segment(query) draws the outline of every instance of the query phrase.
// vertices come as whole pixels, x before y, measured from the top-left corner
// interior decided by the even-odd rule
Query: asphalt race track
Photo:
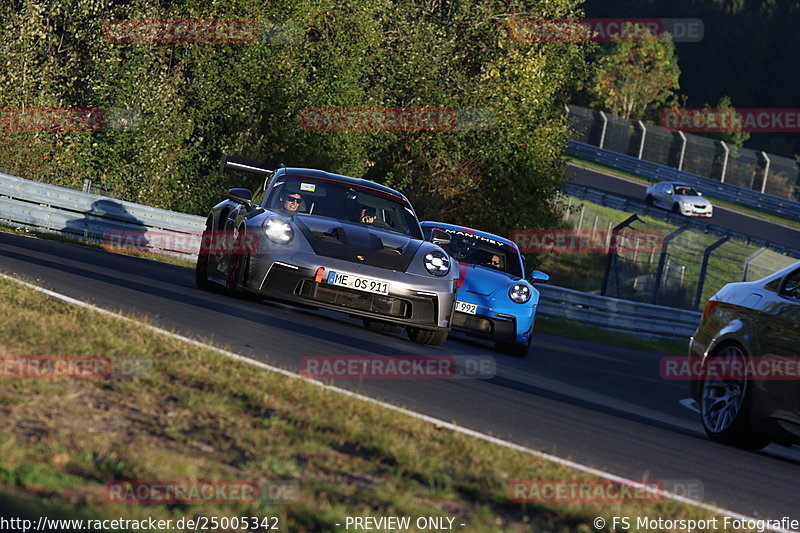
[[[218,292],[195,289],[193,269],[109,253],[96,249],[0,232],[0,270],[102,307],[150,317],[155,323],[194,338],[212,340],[240,354],[297,371],[304,355],[497,355],[497,377],[489,380],[386,380],[336,381],[340,385],[411,409],[633,479],[670,480],[701,480],[706,501],[743,514],[772,518],[787,516],[799,519],[800,450],[772,445],[766,452],[752,453],[714,444],[706,439],[695,414],[678,403],[687,396],[685,382],[666,381],[659,378],[659,355],[538,333],[527,359],[520,360],[490,351],[488,343],[452,338],[436,349],[413,344],[403,336],[373,333],[361,327],[360,322],[340,314],[296,309],[279,305],[232,299]]]
[[[752,237],[769,240],[788,247],[800,248],[800,230],[743,214],[714,205],[713,217],[705,220],[712,224],[748,235]],[[567,178],[574,183],[616,195],[637,202],[644,204],[647,185],[586,168],[568,165]],[[711,197],[712,206],[715,202]]]

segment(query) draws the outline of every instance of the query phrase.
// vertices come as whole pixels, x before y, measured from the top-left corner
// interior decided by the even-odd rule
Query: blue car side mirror
[[[545,283],[549,281],[550,277],[549,275],[541,271],[537,270],[533,270],[531,274],[531,280],[533,283],[540,282]]]

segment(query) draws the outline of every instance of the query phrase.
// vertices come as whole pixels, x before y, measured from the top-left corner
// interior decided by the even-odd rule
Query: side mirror
[[[431,242],[437,245],[441,246],[450,244],[451,240],[450,235],[446,232],[437,228],[433,228],[431,236]]]
[[[703,196],[703,193],[699,191],[697,191],[697,195],[701,197]]]
[[[666,194],[672,195],[673,193],[674,192],[670,189],[669,188],[666,192],[668,193]]]
[[[549,281],[550,277],[549,275],[541,271],[537,270],[533,270],[531,274],[531,282],[536,283],[536,282],[545,283]]]
[[[233,201],[242,204],[246,205],[248,207],[252,207],[252,193],[249,189],[241,188],[233,188],[228,191],[228,198]]]

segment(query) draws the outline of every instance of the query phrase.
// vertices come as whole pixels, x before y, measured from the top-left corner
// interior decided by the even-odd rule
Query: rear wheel
[[[749,379],[747,371],[733,373],[731,369],[739,368],[746,369],[747,357],[742,347],[737,344],[728,344],[720,347],[707,362],[700,389],[700,405],[701,421],[705,431],[710,438],[716,441],[752,450],[758,450],[769,444],[770,439],[751,430],[749,420],[752,392],[752,383]]]
[[[401,332],[403,330],[403,326],[400,326],[393,323],[375,319],[368,318],[364,318],[363,323],[366,328],[376,332],[397,333]]]
[[[415,343],[433,346],[438,346],[444,343],[448,337],[449,331],[443,328],[438,328],[435,330],[427,330],[409,326],[406,328],[409,338]]]

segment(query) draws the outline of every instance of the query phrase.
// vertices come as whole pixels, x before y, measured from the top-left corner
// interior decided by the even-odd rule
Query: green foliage
[[[665,33],[660,37],[655,36],[644,26],[626,23],[627,31],[619,33],[625,36],[617,38],[603,50],[599,58],[591,90],[597,100],[595,104],[607,111],[625,118],[641,119],[666,107],[679,87],[678,79],[680,75],[674,44],[669,34]]]
[[[750,133],[746,131],[730,131],[726,132],[704,132],[703,136],[721,140],[737,147],[742,147],[746,141],[750,139]],[[725,94],[713,108],[715,111],[727,114],[727,112],[735,112],[735,109],[732,105],[731,98]],[[703,108],[710,109],[713,107],[707,104]]]
[[[439,218],[501,232],[517,227],[550,224],[553,219],[555,186],[564,178],[560,158],[566,135],[563,108],[579,78],[586,77],[586,43],[528,43],[509,40],[506,24],[511,17],[576,17],[575,0],[515,1],[412,2],[403,0],[302,0],[207,2],[196,0],[121,2],[117,0],[15,0],[0,7],[0,25],[6,38],[0,43],[0,108],[98,108],[104,110],[104,127],[96,131],[4,131],[0,136],[0,165],[21,176],[79,188],[86,179],[122,198],[166,208],[203,214],[232,185],[256,186],[217,172],[222,151],[290,166],[308,166],[371,179],[404,188],[422,217]],[[460,125],[451,131],[318,131],[304,126],[301,117],[307,108],[444,108],[453,109]],[[114,42],[108,35],[108,21],[129,19],[218,19],[259,21],[259,38],[242,43]],[[470,126],[468,116],[483,116],[483,127]],[[119,111],[133,114],[123,123]]]

